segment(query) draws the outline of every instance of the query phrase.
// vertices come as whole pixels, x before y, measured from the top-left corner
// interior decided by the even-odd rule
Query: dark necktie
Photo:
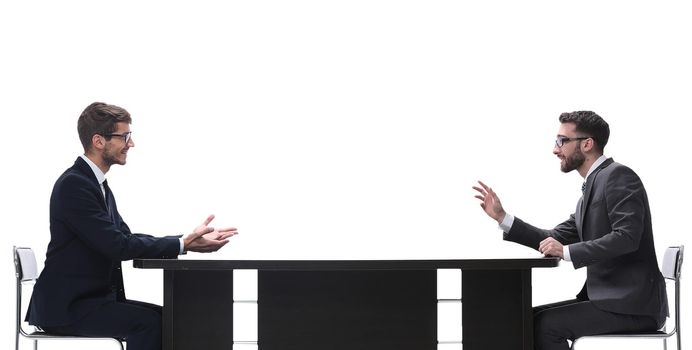
[[[581,190],[584,195],[585,192],[586,184],[585,180],[582,185]]]
[[[114,216],[115,210],[115,202],[114,197],[108,185],[107,180],[104,180],[103,184],[105,193],[105,201],[109,215],[113,220],[114,222],[115,220]]]

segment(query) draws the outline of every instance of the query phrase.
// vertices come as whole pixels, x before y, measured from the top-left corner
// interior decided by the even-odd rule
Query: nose
[[[128,141],[127,146],[128,148],[136,146],[135,145],[135,144],[131,136],[130,139]]]

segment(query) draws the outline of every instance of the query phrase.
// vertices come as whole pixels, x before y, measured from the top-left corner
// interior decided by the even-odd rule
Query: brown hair
[[[78,132],[80,140],[86,153],[91,147],[91,142],[93,135],[98,134],[103,136],[109,141],[111,136],[106,136],[116,131],[118,122],[122,122],[131,123],[131,118],[129,113],[124,108],[100,102],[93,102],[83,111],[78,120]]]

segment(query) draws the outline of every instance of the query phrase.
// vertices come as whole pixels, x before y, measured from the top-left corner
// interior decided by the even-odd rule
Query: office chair
[[[645,333],[607,334],[581,337],[574,340],[570,349],[574,350],[578,341],[584,339],[613,338],[627,338],[632,339],[636,338],[653,339],[663,339],[663,349],[667,350],[667,339],[675,335],[677,339],[677,350],[681,350],[680,311],[680,288],[681,268],[683,260],[683,256],[684,246],[671,247],[667,248],[664,257],[662,265],[662,273],[667,282],[673,280],[675,285],[674,308],[674,326],[671,331],[666,332],[667,321],[662,330]]]
[[[28,339],[33,340],[33,346],[34,350],[38,350],[38,341],[46,339],[85,340],[98,340],[102,341],[107,340],[117,343],[120,350],[125,350],[122,341],[116,338],[103,338],[59,335],[49,334],[37,328],[32,332],[28,332],[23,329],[22,312],[22,286],[26,284],[34,284],[38,276],[35,256],[31,248],[19,247],[14,246],[13,250],[15,269],[15,273],[17,281],[16,297],[16,321],[15,350],[19,350],[19,343],[20,335]]]

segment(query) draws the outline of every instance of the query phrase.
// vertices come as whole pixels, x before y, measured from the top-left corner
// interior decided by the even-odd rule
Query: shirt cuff
[[[569,249],[569,245],[564,245],[563,248],[563,260],[568,262],[571,261],[570,253]]]
[[[180,244],[179,255],[183,255],[187,253],[186,252],[184,248],[184,241],[182,237],[180,237],[179,240]]]
[[[499,223],[499,228],[504,232],[509,232],[513,224],[514,220],[514,216],[510,215],[511,214],[506,214],[504,218],[500,224]]]

